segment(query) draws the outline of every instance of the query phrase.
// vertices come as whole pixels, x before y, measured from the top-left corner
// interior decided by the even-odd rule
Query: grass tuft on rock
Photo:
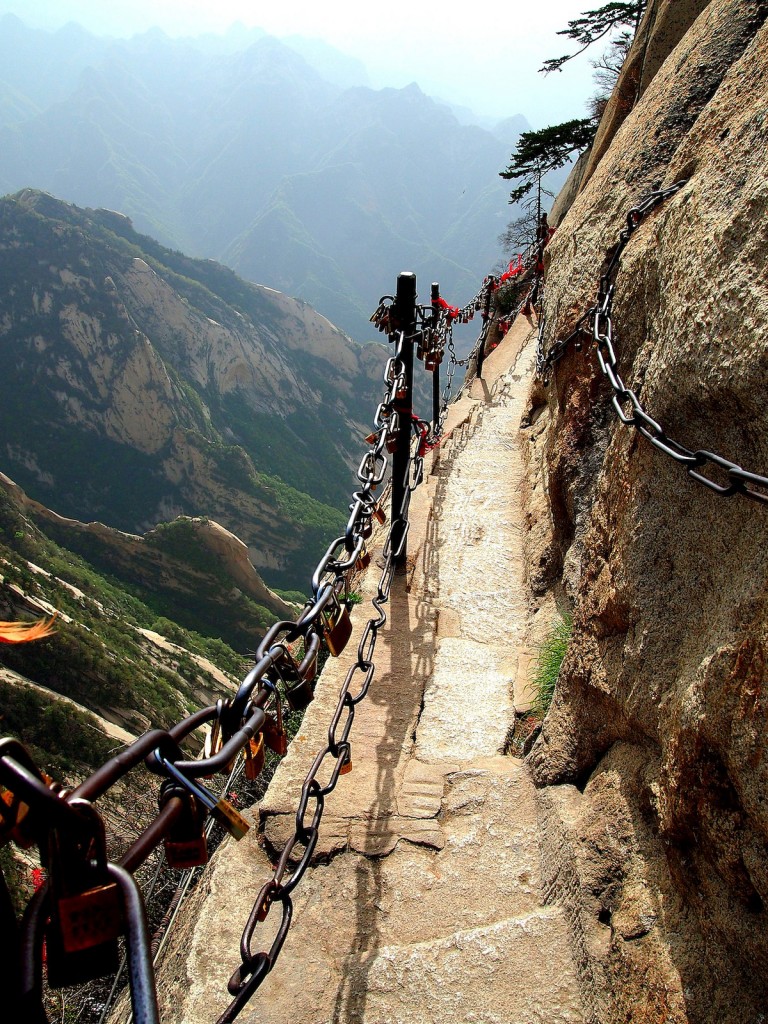
[[[531,709],[539,719],[543,719],[550,708],[560,670],[572,632],[572,617],[568,613],[554,622],[546,636],[538,648],[536,669],[531,682],[535,696],[531,705]]]

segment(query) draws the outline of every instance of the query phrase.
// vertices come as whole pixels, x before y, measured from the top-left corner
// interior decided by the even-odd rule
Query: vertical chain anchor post
[[[492,276],[488,282],[488,286],[485,293],[484,303],[482,313],[482,318],[483,326],[477,352],[476,373],[477,379],[482,379],[483,366],[485,355],[485,344],[489,327],[490,309],[492,298],[494,279]]]
[[[392,470],[392,512],[394,549],[398,552],[395,562],[397,568],[405,567],[407,552],[407,540],[404,536],[406,527],[403,515],[403,510],[409,486],[410,464],[410,444],[412,428],[413,394],[413,370],[414,338],[416,327],[416,275],[412,272],[403,272],[398,275],[395,301],[392,310],[396,330],[389,337],[396,338],[399,332],[403,332],[402,359],[406,387],[404,396],[396,400],[395,407],[398,414],[398,432],[397,447],[393,455]]]
[[[432,428],[433,434],[437,433],[440,417],[441,402],[440,379],[440,362],[443,354],[437,353],[440,357],[437,361],[433,372],[432,385]],[[439,318],[440,308],[439,304],[440,290],[438,282],[431,285],[431,298],[432,312],[431,331],[436,332]]]

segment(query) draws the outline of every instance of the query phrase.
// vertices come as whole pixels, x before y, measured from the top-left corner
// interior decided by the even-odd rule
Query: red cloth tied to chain
[[[438,297],[436,304],[441,308],[446,310],[449,322],[457,319],[460,315],[460,310],[458,307],[450,306],[446,300],[442,297]]]
[[[517,262],[515,263],[514,259],[510,261],[508,269],[505,273],[502,274],[499,280],[500,284],[502,284],[512,279],[522,273],[524,270],[522,254],[517,254]]]

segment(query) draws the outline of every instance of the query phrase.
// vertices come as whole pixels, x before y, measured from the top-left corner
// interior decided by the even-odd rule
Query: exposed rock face
[[[763,1019],[768,993],[768,807],[768,704],[764,695],[768,632],[766,590],[768,508],[737,496],[721,500],[616,418],[594,351],[571,352],[557,365],[549,393],[536,384],[531,395],[531,528],[528,539],[531,585],[540,593],[562,582],[574,608],[574,637],[559,679],[556,699],[529,760],[540,785],[574,783],[583,790],[582,825],[571,833],[593,900],[590,911],[612,926],[608,952],[588,959],[617,994],[597,1015],[601,1021],[755,1022]],[[626,73],[638,68],[638,46],[647,52],[640,101],[620,119],[609,109],[581,189],[547,251],[547,343],[566,336],[580,314],[593,304],[605,253],[616,241],[627,211],[650,189],[686,178],[688,183],[640,225],[621,259],[613,309],[614,343],[621,376],[667,433],[691,450],[709,449],[755,473],[768,474],[768,418],[762,398],[768,367],[768,162],[764,145],[768,106],[768,3],[715,0],[705,3],[651,3]],[[707,475],[722,485],[726,475],[709,469]]]
[[[71,518],[96,519],[133,533],[180,514],[212,516],[247,541],[252,561],[285,585],[302,586],[318,555],[343,523],[343,509],[360,456],[360,438],[375,406],[386,350],[381,344],[360,347],[304,303],[245,282],[214,262],[187,259],[134,232],[127,218],[109,211],[83,210],[30,189],[0,201],[1,250],[4,266],[0,279],[0,423],[3,467],[34,497]]]

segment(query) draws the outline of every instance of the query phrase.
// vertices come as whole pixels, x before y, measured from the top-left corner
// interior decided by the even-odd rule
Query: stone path
[[[525,703],[527,610],[522,581],[519,424],[534,349],[528,325],[521,320],[487,361],[484,376],[450,411],[450,440],[435,453],[412,504],[411,570],[393,585],[387,625],[376,648],[376,675],[368,699],[359,706],[352,734],[353,770],[329,797],[321,828],[320,859],[295,892],[294,923],[276,968],[239,1019],[262,1024],[578,1024],[585,1022],[563,911],[543,904],[536,794],[522,762],[502,754],[516,704]],[[182,939],[161,972],[161,991],[176,992],[162,1019],[208,1024],[226,1004],[225,980],[237,964],[240,932],[255,893],[271,872],[267,850],[279,849],[293,828],[293,814],[306,769],[324,737],[342,679],[355,653],[352,646],[324,672],[316,698],[261,807],[266,842],[260,844],[255,831],[216,860],[194,930]],[[373,566],[364,584],[364,598],[375,592],[379,574]],[[258,933],[260,949],[272,941],[266,924]]]

